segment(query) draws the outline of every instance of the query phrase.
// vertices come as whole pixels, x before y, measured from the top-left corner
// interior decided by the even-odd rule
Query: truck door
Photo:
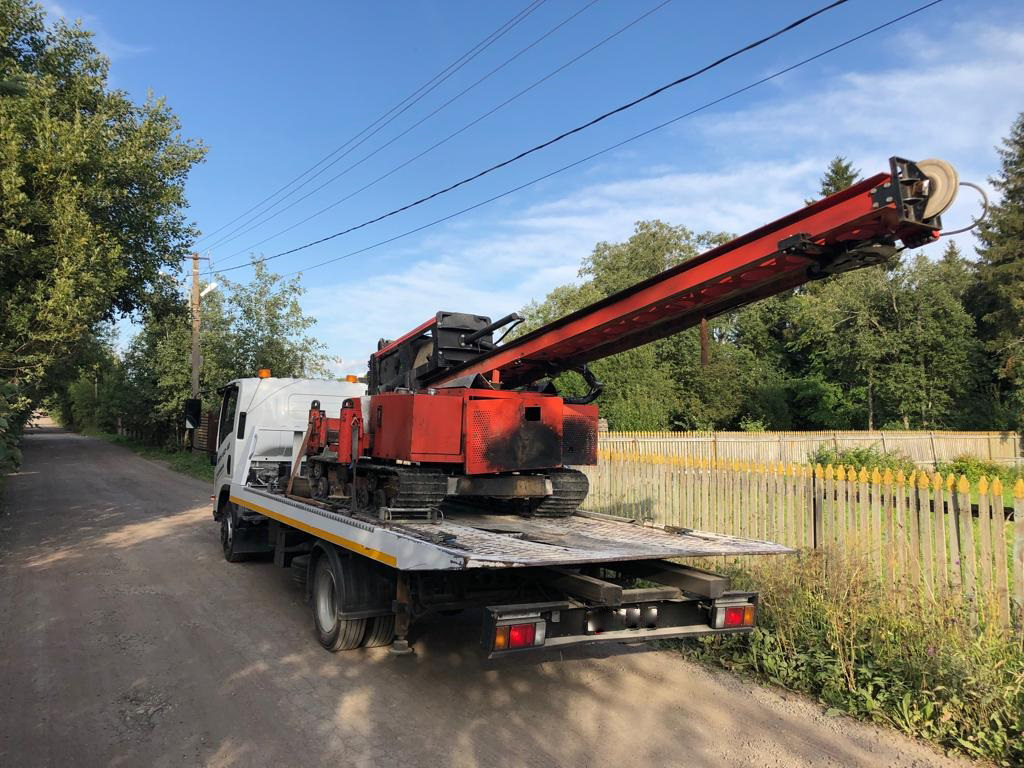
[[[231,482],[231,475],[234,460],[232,447],[236,444],[233,438],[237,413],[237,406],[239,391],[238,385],[229,385],[223,392],[217,434],[217,463],[215,473],[215,488],[220,489]]]

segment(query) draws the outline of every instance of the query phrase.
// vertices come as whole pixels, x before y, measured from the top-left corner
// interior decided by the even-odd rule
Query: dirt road
[[[473,642],[479,617],[471,615],[420,632],[413,657],[393,658],[383,648],[329,655],[313,639],[310,615],[288,573],[268,563],[227,564],[222,558],[206,486],[106,443],[46,427],[26,435],[24,469],[8,479],[7,509],[0,522],[0,766],[393,766],[599,766],[901,766],[956,765],[923,746],[893,733],[823,714],[820,706],[694,666],[672,654],[633,648],[586,648],[531,658],[485,662]]]

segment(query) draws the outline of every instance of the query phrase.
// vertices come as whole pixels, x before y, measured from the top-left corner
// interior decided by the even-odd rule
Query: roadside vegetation
[[[48,398],[48,409],[63,424],[71,429],[126,434],[139,443],[169,450],[185,447],[186,437],[183,422],[184,401],[190,394],[190,366],[191,330],[187,306],[175,295],[174,281],[166,277],[163,284],[165,307],[143,312],[139,332],[120,353],[112,336],[96,341],[91,362],[70,385]],[[303,313],[298,303],[303,291],[297,279],[285,280],[256,264],[252,280],[244,285],[218,279],[218,289],[202,299],[200,380],[205,411],[217,410],[217,388],[233,378],[253,376],[259,368],[268,367],[275,376],[327,376],[324,346],[306,333],[315,321]]]
[[[1012,488],[1017,479],[1024,478],[1024,465],[1018,465],[1012,466],[984,460],[968,455],[962,455],[949,462],[940,463],[936,470],[944,474],[954,473],[958,476],[965,475],[971,482],[976,482],[980,477],[985,476],[990,480],[999,477],[1005,487]]]
[[[92,362],[96,341],[113,320],[150,306],[160,271],[177,271],[196,233],[185,217],[185,182],[190,169],[205,157],[203,145],[181,136],[178,119],[164,102],[153,97],[139,104],[108,83],[109,62],[97,49],[89,31],[60,20],[48,25],[43,7],[27,0],[0,0],[0,235],[0,452],[7,467],[19,461],[13,447],[32,410],[53,393],[63,392]]]
[[[736,587],[760,590],[759,627],[750,635],[724,636],[674,644],[685,656],[717,665],[817,698],[831,715],[845,714],[891,726],[949,750],[1011,766],[1024,765],[1024,647],[1021,636],[983,622],[974,627],[960,619],[966,614],[953,595],[899,594],[872,577],[868,559],[857,553],[813,552],[791,557],[761,558],[733,567],[731,574]]]

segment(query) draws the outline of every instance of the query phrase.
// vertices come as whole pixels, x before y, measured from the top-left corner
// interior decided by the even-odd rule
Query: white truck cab
[[[364,396],[366,388],[364,383],[345,381],[267,377],[236,379],[217,391],[222,395],[216,442],[216,466],[214,479],[215,517],[219,518],[228,501],[231,483],[269,488],[288,476],[294,456],[300,447],[308,424],[308,415],[312,401],[319,400],[321,409],[330,415],[338,415],[345,398]]]

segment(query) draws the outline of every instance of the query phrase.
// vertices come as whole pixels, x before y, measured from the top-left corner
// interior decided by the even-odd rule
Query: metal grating
[[[395,527],[403,532],[437,542],[439,534],[444,540],[443,549],[467,558],[466,567],[501,567],[534,566],[679,557],[697,557],[792,553],[792,549],[775,543],[697,531],[675,533],[625,522],[609,521],[576,515],[565,518],[524,518],[511,515],[480,515],[458,514],[438,523],[403,523]]]

